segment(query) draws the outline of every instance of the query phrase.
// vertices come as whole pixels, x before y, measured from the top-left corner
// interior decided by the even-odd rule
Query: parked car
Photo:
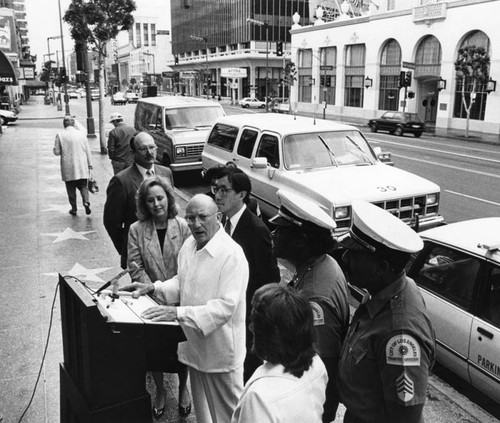
[[[239,105],[244,108],[265,108],[266,103],[255,98],[246,97],[239,100]]]
[[[99,89],[97,88],[92,88],[90,91],[91,101],[99,99],[100,94],[99,93]]]
[[[127,103],[127,99],[123,93],[119,91],[118,91],[111,96],[111,104],[113,105],[117,104],[126,105]]]
[[[271,111],[277,113],[288,113],[290,110],[290,103],[288,98],[276,98],[272,101],[271,106]]]
[[[202,169],[201,155],[205,141],[210,130],[217,118],[225,115],[224,110],[218,102],[209,100],[183,96],[165,96],[163,97],[149,97],[138,100],[135,111],[134,126],[137,131],[147,131],[152,135],[158,148],[157,160],[162,164],[170,167],[173,172]]]
[[[78,92],[75,90],[68,90],[68,92],[67,92],[70,99],[72,98],[76,98],[77,99],[81,97],[79,92]]]
[[[402,136],[406,133],[411,133],[417,138],[419,138],[425,130],[425,124],[416,113],[388,111],[383,114],[380,118],[369,120],[368,125],[373,133],[379,130],[387,131],[391,134],[394,134],[398,136]]]
[[[15,122],[18,120],[18,115],[12,111],[0,109],[0,125],[4,125]]]
[[[129,103],[138,103],[136,102],[140,99],[139,98],[138,94],[132,91],[128,91],[125,93],[125,97]]]
[[[412,260],[407,273],[420,286],[437,338],[437,361],[500,404],[500,217],[470,220],[446,225],[425,231],[420,233],[425,245],[423,250]]]
[[[413,227],[428,228],[443,221],[439,213],[440,187],[434,183],[405,171],[383,164],[377,156],[382,153],[379,147],[372,148],[359,130],[353,126],[343,125],[332,121],[281,114],[241,114],[219,118],[209,134],[202,156],[203,168],[206,169],[232,161],[248,175],[252,183],[252,195],[258,200],[262,213],[266,217],[274,216],[279,207],[277,189],[283,189],[297,193],[318,203],[337,223],[337,233],[348,231],[351,221],[351,202],[356,199],[369,201],[391,212]]]

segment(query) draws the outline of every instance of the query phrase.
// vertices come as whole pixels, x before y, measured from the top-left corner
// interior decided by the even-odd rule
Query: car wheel
[[[372,123],[371,122],[370,127],[371,132],[377,132],[377,127],[376,123]]]
[[[241,107],[246,108],[248,109],[250,106],[247,104],[246,104]]]
[[[0,116],[0,125],[5,125],[7,124],[6,119],[2,116]]]
[[[265,107],[265,105],[261,105],[260,107],[259,105],[259,108],[264,109]]]
[[[402,136],[403,134],[403,128],[401,126],[397,126],[394,132],[394,134],[397,136]]]
[[[422,132],[415,132],[414,134],[415,138],[420,138],[422,134]]]

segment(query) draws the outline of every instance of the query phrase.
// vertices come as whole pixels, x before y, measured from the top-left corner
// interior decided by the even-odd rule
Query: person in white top
[[[243,363],[245,356],[245,297],[249,274],[248,264],[242,249],[224,230],[220,224],[221,215],[214,201],[206,195],[197,194],[187,204],[185,218],[193,235],[184,242],[178,256],[178,275],[166,281],[156,281],[153,285],[135,282],[120,289],[132,291],[134,296],[152,293],[161,297],[169,304],[180,303],[179,307],[167,306],[158,306],[145,311],[142,316],[153,321],[169,321],[178,320],[188,341],[178,344],[178,360],[188,366],[189,370],[195,414],[198,423],[225,423],[230,421],[238,400],[243,390]]]
[[[323,407],[328,378],[325,366],[314,350],[313,314],[308,301],[303,295],[291,287],[277,284],[268,284],[258,289],[254,294],[250,319],[250,326],[253,333],[253,352],[265,362],[254,373],[247,383],[232,418],[231,423],[276,423],[280,422],[293,423],[318,423],[322,421]]]

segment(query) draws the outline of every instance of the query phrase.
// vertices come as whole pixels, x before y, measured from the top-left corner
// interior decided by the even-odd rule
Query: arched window
[[[363,107],[363,92],[364,88],[363,84],[365,75],[364,76],[365,64],[365,44],[358,44],[356,45],[350,45],[346,46],[345,75],[345,82],[344,105],[354,107]]]
[[[400,88],[399,90],[399,75],[401,68],[401,49],[399,43],[395,40],[391,38],[385,45],[381,55],[380,74],[379,103],[379,110],[398,110]]]
[[[416,62],[420,65],[441,65],[441,46],[437,38],[430,35],[423,39],[418,48],[416,56]]]
[[[487,83],[476,85],[476,96],[475,101],[470,111],[470,119],[477,120],[484,120],[487,97],[486,88],[486,84]],[[490,41],[487,35],[481,31],[473,31],[467,35],[461,43],[460,48],[469,46],[484,47],[487,53],[490,54]],[[453,117],[467,119],[467,114],[462,99],[462,83],[460,78],[456,78],[454,109]],[[467,104],[470,104],[470,93],[472,89],[472,82],[471,77],[465,80],[464,93]]]

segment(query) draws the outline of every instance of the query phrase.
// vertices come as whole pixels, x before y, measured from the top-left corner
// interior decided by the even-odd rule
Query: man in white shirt
[[[107,198],[104,207],[103,221],[106,229],[116,249],[121,257],[121,266],[124,270],[127,266],[128,232],[131,224],[137,221],[136,210],[136,202],[135,198],[137,190],[142,182],[146,177],[155,175],[164,177],[173,185],[173,178],[171,170],[165,167],[155,164],[157,147],[152,136],[145,132],[139,132],[130,141],[130,147],[134,159],[134,163],[111,178],[106,193]]]
[[[229,422],[243,389],[243,363],[245,356],[245,320],[246,306],[245,297],[249,273],[248,264],[242,249],[224,230],[220,224],[221,215],[213,199],[200,193],[192,198],[186,208],[186,218],[192,234],[185,242],[178,255],[178,275],[166,281],[157,281],[153,284],[133,283],[121,289],[135,291],[134,296],[153,293],[160,296],[169,304],[180,303],[180,306],[156,306],[144,312],[143,317],[155,321],[171,321],[178,320],[187,338],[187,342],[180,343],[178,349],[178,359],[189,367],[194,407],[198,423],[222,423]]]

